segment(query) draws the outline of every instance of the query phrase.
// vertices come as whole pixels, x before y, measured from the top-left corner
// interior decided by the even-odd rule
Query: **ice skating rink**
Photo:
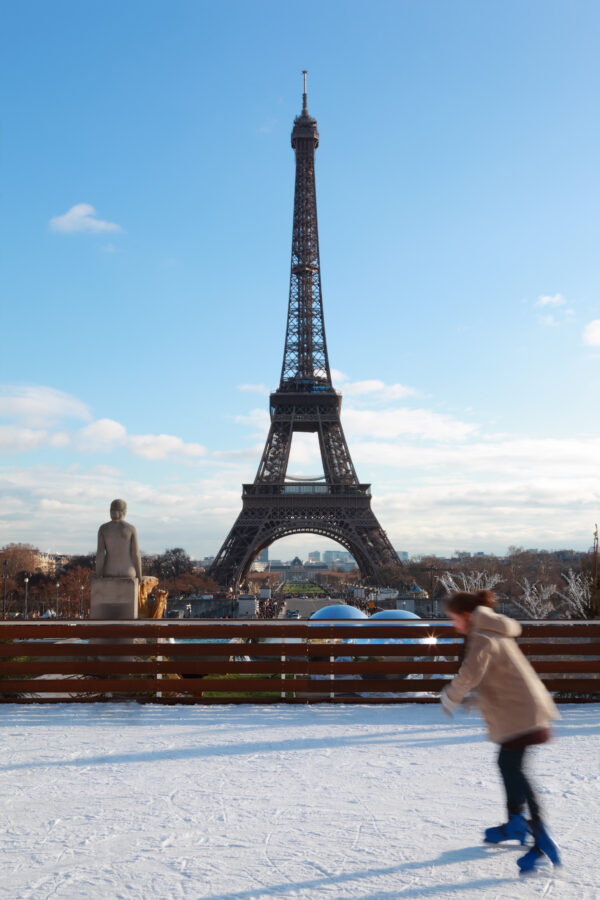
[[[486,740],[481,721],[474,713],[446,721],[438,705],[361,706],[260,706],[160,707],[116,704],[4,706],[0,711],[1,897],[16,900],[115,900],[188,898],[218,900],[385,898],[548,898],[582,900],[600,898],[598,866],[600,705],[562,706],[554,743],[531,750],[531,770],[565,863],[555,872],[548,863],[538,875],[518,877],[516,860],[522,851],[515,845],[488,847],[481,843],[482,829],[504,820],[502,793],[495,766],[495,747]]]

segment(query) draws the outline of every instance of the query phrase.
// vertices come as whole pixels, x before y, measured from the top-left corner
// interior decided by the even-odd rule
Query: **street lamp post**
[[[27,619],[28,617],[28,590],[29,578],[25,576],[24,580],[25,588],[24,612],[24,618]]]
[[[6,619],[7,595],[7,577],[8,579],[7,570],[7,561],[5,558],[3,566],[4,592],[3,590],[3,619]]]
[[[60,617],[59,616],[59,592],[60,584],[57,580],[56,585],[56,618]]]

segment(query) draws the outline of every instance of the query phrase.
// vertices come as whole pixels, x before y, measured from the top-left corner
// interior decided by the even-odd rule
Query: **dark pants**
[[[521,813],[526,802],[532,819],[540,818],[540,809],[533,789],[523,770],[524,759],[527,746],[516,749],[501,748],[498,757],[498,763],[506,791],[507,805],[509,814]]]

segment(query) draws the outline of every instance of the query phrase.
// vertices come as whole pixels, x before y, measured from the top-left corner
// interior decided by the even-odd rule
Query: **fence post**
[[[162,672],[157,669],[156,676],[157,680],[162,680]],[[162,696],[162,691],[157,690],[156,694],[156,698],[161,700]],[[164,638],[158,638],[158,644],[165,643],[166,639]],[[162,662],[164,658],[161,654],[160,656],[157,656],[157,662]]]

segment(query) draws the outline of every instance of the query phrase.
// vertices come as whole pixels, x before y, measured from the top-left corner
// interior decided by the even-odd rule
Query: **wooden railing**
[[[0,622],[0,702],[81,702],[131,700],[156,703],[307,702],[381,703],[386,702],[432,702],[460,665],[463,643],[447,622],[421,620],[416,624],[324,621],[141,620],[122,622]],[[525,622],[519,644],[547,686],[560,702],[600,700],[600,621],[595,621]]]

